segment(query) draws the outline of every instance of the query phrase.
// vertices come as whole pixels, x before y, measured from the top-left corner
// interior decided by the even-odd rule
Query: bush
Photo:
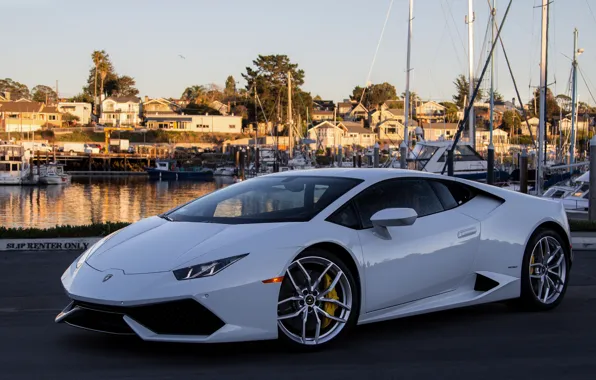
[[[113,232],[130,225],[130,223],[124,222],[108,222],[106,223],[99,223],[87,225],[74,226],[68,225],[62,225],[46,229],[28,228],[12,228],[0,227],[0,239],[21,239],[44,238],[71,238],[94,237],[101,237],[106,236]]]

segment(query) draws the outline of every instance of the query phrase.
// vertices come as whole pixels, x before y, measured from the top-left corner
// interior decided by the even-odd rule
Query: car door
[[[362,247],[365,264],[365,311],[369,312],[421,299],[456,289],[470,272],[478,249],[480,230],[479,222],[459,212],[457,203],[451,195],[448,187],[443,182],[416,178],[404,178],[385,181],[372,186],[354,198],[354,205],[361,219],[362,228],[358,232]],[[413,225],[405,226],[387,227],[390,237],[384,237],[375,232],[370,219],[376,212],[388,208],[412,208],[419,214]]]

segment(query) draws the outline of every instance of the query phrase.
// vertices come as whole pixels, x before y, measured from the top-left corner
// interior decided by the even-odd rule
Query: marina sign
[[[101,238],[56,238],[54,239],[0,239],[0,251],[63,251],[67,250],[72,251],[83,251],[99,240]]]

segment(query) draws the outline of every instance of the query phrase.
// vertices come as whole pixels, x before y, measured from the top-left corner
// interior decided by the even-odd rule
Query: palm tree
[[[107,62],[106,61],[102,61],[98,64],[97,69],[99,72],[100,77],[101,81],[100,88],[100,105],[101,103],[101,98],[104,92],[104,82],[106,78],[109,71],[109,66]]]
[[[96,102],[97,96],[97,83],[99,67],[100,63],[104,61],[107,55],[104,50],[100,50],[102,51],[94,51],[92,54],[92,59],[95,66],[95,71],[94,92],[94,103]]]

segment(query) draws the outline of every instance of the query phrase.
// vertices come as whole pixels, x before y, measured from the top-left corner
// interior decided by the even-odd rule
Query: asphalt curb
[[[13,251],[17,252],[22,251],[63,251],[67,250],[80,251],[85,250],[93,244],[101,239],[101,237],[87,237],[85,238],[51,238],[29,239],[0,239],[0,251]]]
[[[81,251],[86,249],[93,244],[101,239],[101,237],[88,237],[86,238],[52,238],[30,239],[0,239],[0,252],[5,251],[17,252],[22,251],[67,251],[65,250]],[[593,236],[572,236],[572,245],[574,250],[596,250],[596,234]]]

